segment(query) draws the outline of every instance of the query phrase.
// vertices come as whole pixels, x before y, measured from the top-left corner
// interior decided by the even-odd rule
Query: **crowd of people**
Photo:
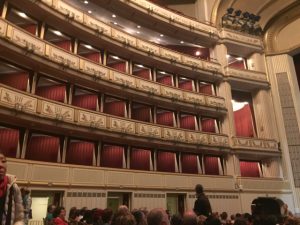
[[[89,210],[85,208],[79,209],[75,207],[70,209],[68,220],[66,217],[66,210],[62,207],[56,207],[49,218],[45,221],[46,225],[280,225],[278,224],[287,225],[300,225],[300,220],[291,215],[283,217],[281,222],[278,221],[278,217],[274,215],[261,217],[253,217],[250,213],[240,214],[239,213],[229,216],[226,212],[218,213],[213,213],[207,216],[203,215],[198,215],[193,211],[186,211],[183,215],[177,214],[173,215],[169,215],[167,210],[160,208],[156,208],[149,211],[145,209],[137,209],[130,211],[125,205],[121,205],[115,213],[110,208],[102,209],[95,209]],[[52,205],[48,209],[48,216],[53,208]]]
[[[198,184],[195,189],[197,198],[194,205],[194,209],[181,214],[170,215],[167,210],[160,208],[156,208],[149,211],[145,209],[138,209],[131,211],[124,205],[120,206],[116,212],[109,208],[88,210],[87,208],[78,209],[74,207],[70,209],[68,218],[66,218],[66,211],[64,207],[52,205],[48,205],[47,214],[44,220],[45,225],[279,225],[300,225],[300,220],[287,211],[287,207],[285,215],[252,215],[247,213],[228,216],[227,212],[217,213],[213,213],[209,200],[204,193],[202,185]],[[0,217],[2,218],[1,225],[27,225],[31,215],[31,204],[30,191],[24,187],[20,189],[16,183],[16,178],[6,174],[7,167],[5,155],[0,150]]]

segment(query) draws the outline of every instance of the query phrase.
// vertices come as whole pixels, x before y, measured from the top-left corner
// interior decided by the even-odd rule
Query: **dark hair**
[[[174,214],[176,215],[172,215],[170,223],[172,224],[170,225],[181,225],[182,223],[182,216],[179,214]]]
[[[54,218],[58,217],[62,210],[65,210],[65,208],[61,206],[58,207],[57,206],[53,213],[53,218]]]
[[[147,224],[150,225],[157,225],[161,223],[163,219],[163,214],[160,210],[156,209],[152,210],[151,210],[148,215],[147,218]]]
[[[225,220],[229,217],[228,216],[227,212],[223,212],[220,214],[220,218],[223,220]]]
[[[197,184],[195,187],[195,190],[197,194],[199,194],[203,193],[203,186],[201,184]]]
[[[102,219],[104,223],[109,223],[109,222],[112,218],[113,214],[113,210],[109,208],[107,208],[103,210]]]
[[[247,223],[245,219],[243,218],[239,218],[237,219],[236,219],[233,225],[247,225]]]
[[[53,208],[57,208],[56,207],[54,204],[50,204],[49,206],[48,204],[47,211],[49,214],[50,212]]]

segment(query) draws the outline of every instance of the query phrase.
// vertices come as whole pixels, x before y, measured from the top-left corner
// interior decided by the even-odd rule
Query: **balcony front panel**
[[[278,179],[274,178],[258,178],[256,179],[252,177],[251,178],[247,178],[237,177],[237,185],[238,183],[240,189],[247,191],[247,190],[251,191],[250,190],[256,191],[261,190],[270,192],[275,191],[273,192],[282,191],[290,191],[290,183],[286,180]]]
[[[1,97],[0,96],[1,105],[11,108],[15,109],[17,111],[23,111],[27,113],[31,113],[34,114],[37,112],[37,108],[38,102],[37,98],[32,97],[25,94],[22,94],[6,88],[2,87],[0,87],[0,91]]]
[[[97,114],[98,113],[92,113],[87,111],[81,110],[77,110],[76,112],[77,118],[75,119],[78,123],[79,124],[83,126],[87,126],[92,128],[101,129],[106,129],[107,121],[107,120],[106,116]]]
[[[13,90],[0,84],[1,91],[0,106],[11,109],[14,111],[18,110],[21,113],[29,113],[39,117],[51,119],[55,124],[65,122],[63,123],[80,125],[84,127],[88,126],[92,128],[109,131],[113,133],[125,133],[137,137],[142,136],[156,139],[161,141],[165,140],[185,144],[200,145],[199,140],[201,140],[201,144],[214,147],[221,147],[228,148],[228,136],[221,134],[214,134],[198,132],[191,132],[177,128],[169,128],[155,124],[138,122],[109,115],[100,113],[92,113],[92,111],[86,111],[69,105],[48,100],[42,98],[31,94],[23,93],[19,91]],[[207,144],[203,141],[202,135],[207,136],[208,141]],[[192,141],[197,140],[196,143]]]
[[[62,1],[57,1],[57,5],[56,6],[58,11],[65,15],[66,17],[70,19],[74,19],[76,21],[80,23],[83,23],[84,13],[72,7],[66,3]]]
[[[156,56],[162,59],[167,60],[172,62],[176,62],[176,66],[183,67],[183,68],[187,67],[191,68],[194,72],[198,72],[205,76],[209,79],[222,79],[221,65],[217,63],[199,59],[185,55],[179,53],[159,46],[152,43],[141,40],[122,31],[115,29],[100,21],[98,21],[92,18],[87,14],[83,13],[83,20],[81,23],[81,18],[75,21],[84,26],[84,27],[76,26],[84,32],[88,32],[86,28],[92,29],[92,34],[99,39],[103,38],[107,41],[113,42],[114,41],[118,42],[120,46],[127,47],[129,46],[137,50],[148,53],[150,55]],[[52,7],[49,7],[50,12],[46,10],[45,14],[54,11],[51,15],[57,17],[56,12],[62,13],[64,16],[71,15],[71,18],[67,18],[72,20],[74,16],[78,14],[78,9],[71,10],[72,6],[68,6],[68,10],[59,11],[58,7],[60,0],[56,1],[53,1]],[[196,67],[189,62],[188,61],[196,61]],[[213,73],[213,77],[207,73]],[[132,49],[128,48],[127,51],[132,51]],[[56,24],[56,26],[60,27],[60,24]],[[97,47],[97,42],[93,44]],[[64,6],[67,3],[63,3]],[[218,76],[215,76],[217,72]],[[187,58],[192,58],[189,60]]]
[[[129,188],[138,187],[142,189],[145,188],[156,188],[161,190],[174,189],[175,187],[179,190],[189,190],[197,184],[199,183],[199,179],[201,179],[201,184],[208,190],[228,190],[232,191],[234,188],[234,179],[230,176],[209,176],[200,174],[196,175],[174,174],[150,171],[145,172],[130,170],[122,170],[105,168],[82,166],[53,163],[44,163],[33,161],[9,158],[8,163],[8,172],[17,176],[19,184],[34,184],[57,187],[58,186],[67,186],[65,187],[75,186],[103,187],[110,188],[116,187]]]
[[[0,20],[0,36],[5,36],[6,34],[7,27],[7,23],[3,20]]]
[[[225,74],[225,76],[227,76],[230,78],[237,78],[243,80],[255,81],[257,82],[268,83],[267,77],[266,73],[244,69],[239,69],[228,67],[226,67]]]
[[[220,37],[220,42],[226,44],[229,49],[231,53],[246,56],[254,52],[259,52],[263,51],[263,43],[261,38],[256,36],[250,35],[245,34],[226,29],[223,28],[219,33]]]
[[[7,37],[7,40],[20,47],[29,53],[38,54],[40,56],[45,57],[50,60],[65,68],[71,68],[78,72],[82,72],[92,77],[95,81],[108,80],[108,79],[114,83],[126,88],[130,88],[170,99],[202,106],[214,108],[221,108],[226,111],[225,101],[224,98],[213,96],[204,96],[203,94],[190,92],[158,84],[152,81],[147,81],[136,77],[111,70],[104,66],[92,62],[72,53],[67,52],[32,35],[16,27],[9,24],[6,35],[3,38]],[[4,19],[0,21],[5,23]],[[29,54],[25,57],[30,57],[30,54]],[[207,98],[204,102],[203,98]],[[50,64],[46,65],[50,67]]]
[[[12,42],[23,48],[27,51],[30,52],[34,52],[34,53],[39,55],[44,56],[46,51],[46,43],[32,35],[33,34],[28,33],[21,29],[10,25],[8,25],[7,28],[6,37]],[[1,23],[3,22],[4,24],[4,21],[1,21]]]
[[[279,152],[279,148],[278,143],[276,140],[262,139],[255,138],[237,137],[233,137],[232,140],[233,146],[231,147],[235,149],[248,150],[260,151],[275,152]]]

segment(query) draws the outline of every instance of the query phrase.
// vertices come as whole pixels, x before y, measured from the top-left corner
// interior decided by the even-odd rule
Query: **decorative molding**
[[[111,130],[119,132],[131,134],[135,134],[135,123],[130,121],[116,118],[112,117],[111,117],[109,118],[108,119],[108,128]]]
[[[79,124],[91,127],[91,128],[104,129],[106,128],[106,116],[97,114],[95,113],[91,113],[86,111],[80,110],[78,110],[78,122]]]
[[[236,77],[242,79],[246,79],[258,81],[263,82],[268,82],[266,73],[261,72],[257,71],[246,70],[238,69],[234,68],[226,67],[225,74],[225,76],[229,76]]]
[[[24,48],[25,48],[26,51],[38,54],[43,56],[45,53],[46,44],[44,42],[30,34],[29,34],[26,32],[16,28],[10,25],[8,25],[7,32],[7,37],[14,43]]]
[[[151,138],[161,138],[162,128],[154,125],[145,124],[141,123],[136,123],[136,132],[138,135],[145,136]]]
[[[259,47],[261,49],[263,49],[263,43],[261,38],[259,37],[250,36],[245,34],[238,33],[233,31],[229,31],[223,28],[219,33],[221,39],[228,40],[235,42],[240,42],[242,43],[251,45]]]
[[[50,59],[59,63],[63,66],[65,67],[69,67],[77,69],[79,68],[79,57],[60,49],[55,47],[48,44],[46,46],[46,51],[45,55],[49,57]]]
[[[72,7],[66,3],[62,1],[57,1],[57,5],[56,6],[58,11],[67,16],[67,20],[68,19],[72,20],[73,19],[77,21],[78,22],[83,23],[84,16],[83,12],[82,12],[78,10],[73,7]]]
[[[163,128],[162,135],[163,139],[176,141],[181,142],[185,142],[185,132],[183,131],[170,128]]]
[[[233,142],[233,146],[232,147],[237,149],[258,150],[270,151],[274,151],[278,152],[279,151],[278,146],[278,142],[275,140],[270,140],[254,138],[232,137]]]
[[[58,121],[64,121],[73,122],[74,120],[74,108],[63,106],[59,104],[51,103],[44,100],[42,100],[41,103],[41,115],[42,115],[56,119]]]
[[[135,77],[126,75],[115,71],[111,71],[110,78],[110,79],[116,83],[118,83],[125,87],[129,87],[134,88],[136,87],[135,82],[136,78]]]
[[[4,20],[0,20],[0,36],[5,36],[6,34],[7,26],[8,26],[6,22]]]
[[[0,88],[0,104],[3,105],[7,106],[11,108],[15,108],[15,110],[20,111],[22,111],[30,113],[36,113],[37,107],[37,98],[34,98],[8,89],[1,87]]]
[[[88,61],[89,60],[81,59],[80,57],[80,70],[82,70],[84,72],[93,76],[95,80],[104,79],[108,80],[109,78],[109,74],[110,70],[104,67]]]

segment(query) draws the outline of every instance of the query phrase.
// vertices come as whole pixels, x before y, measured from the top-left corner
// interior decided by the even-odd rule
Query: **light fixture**
[[[56,30],[55,30],[52,32],[58,36],[62,36],[62,33],[60,31]]]
[[[165,74],[167,73],[163,71],[159,71],[160,74]]]
[[[116,18],[116,15],[114,14],[111,16],[114,18]]]
[[[139,25],[137,25],[137,28],[140,29],[142,27]]]
[[[141,32],[139,31],[135,32],[138,34]]]
[[[227,59],[231,57],[229,54],[226,54],[226,57]]]
[[[90,49],[94,48],[90,45],[85,44],[84,46],[89,49]]]
[[[196,51],[195,54],[196,56],[200,56],[201,54],[201,52],[200,51]]]
[[[184,44],[184,41],[180,41],[181,44]]]
[[[90,10],[88,10],[88,13],[91,14],[93,12]]]
[[[244,59],[242,57],[238,57],[236,58],[238,61],[242,61]]]
[[[119,23],[115,22],[112,24],[116,25]]]
[[[117,56],[110,56],[113,58],[118,60],[121,59]]]
[[[144,68],[144,66],[140,64],[138,64],[135,66],[142,68]]]
[[[157,38],[157,41],[161,41],[161,39]]]
[[[84,4],[88,4],[89,2],[86,0],[84,2]]]
[[[23,18],[28,18],[28,16],[23,12],[18,12],[18,15]]]
[[[165,35],[161,34],[160,33],[160,37],[163,37]]]

